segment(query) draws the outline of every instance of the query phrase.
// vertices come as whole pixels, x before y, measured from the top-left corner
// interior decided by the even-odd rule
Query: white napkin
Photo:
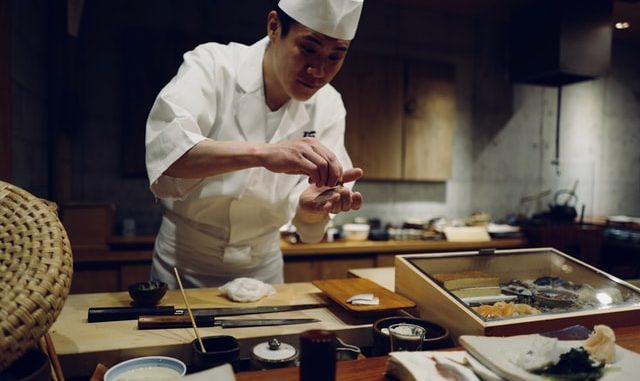
[[[230,299],[237,302],[249,302],[256,301],[266,296],[275,294],[276,292],[274,287],[261,281],[252,278],[240,277],[242,278],[237,278],[229,282],[218,288],[221,293]]]
[[[453,379],[454,373],[459,380],[472,381],[486,380],[497,381],[501,380],[501,378],[476,361],[470,362],[471,356],[465,351],[444,351],[440,352],[432,351],[419,351],[415,352],[391,352],[389,360],[387,364],[387,373],[402,381],[418,381],[425,380],[436,381]]]

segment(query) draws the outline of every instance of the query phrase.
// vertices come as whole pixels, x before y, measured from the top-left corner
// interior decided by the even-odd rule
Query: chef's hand
[[[336,213],[360,209],[363,199],[360,192],[353,192],[347,187],[338,185],[332,193],[330,187],[320,187],[312,184],[302,192],[299,201],[299,208],[309,214],[314,214],[319,218],[323,218],[329,213]],[[360,178],[364,172],[359,168],[353,168],[344,171],[341,183],[346,183],[354,181]]]
[[[260,154],[264,168],[276,173],[299,174],[309,176],[309,183],[314,184],[318,187],[332,187],[337,185],[344,176],[342,167],[338,159],[334,153],[322,144],[318,139],[309,137],[299,139],[283,141],[271,144],[266,144],[261,147]]]

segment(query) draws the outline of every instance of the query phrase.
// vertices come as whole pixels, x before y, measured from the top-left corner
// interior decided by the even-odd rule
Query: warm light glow
[[[624,21],[620,21],[615,23],[615,28],[618,29],[626,29],[630,27],[630,26],[629,22]]]
[[[596,297],[601,304],[603,305],[607,305],[611,304],[613,300],[611,296],[606,293],[602,292],[596,294]]]

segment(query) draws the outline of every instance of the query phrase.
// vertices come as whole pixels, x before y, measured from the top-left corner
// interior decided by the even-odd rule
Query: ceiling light
[[[615,28],[618,29],[626,29],[630,27],[630,26],[629,22],[623,21],[619,22],[616,22],[615,24]]]

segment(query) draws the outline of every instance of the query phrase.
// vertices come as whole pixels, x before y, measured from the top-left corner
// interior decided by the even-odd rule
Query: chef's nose
[[[313,63],[308,65],[307,68],[307,73],[317,78],[321,78],[324,77],[325,73],[324,64],[321,62],[316,62],[318,63]]]

